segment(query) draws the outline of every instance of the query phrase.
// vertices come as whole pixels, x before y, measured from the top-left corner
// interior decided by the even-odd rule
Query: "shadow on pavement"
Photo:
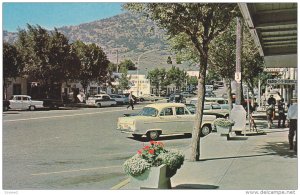
[[[177,139],[188,139],[192,137],[192,135],[190,134],[183,134],[181,135],[177,135],[163,136],[159,137],[156,141],[172,140]],[[137,138],[131,137],[127,137],[127,138],[142,142],[149,142],[150,140],[146,137]]]
[[[289,143],[287,142],[267,142],[266,145],[262,146],[261,148],[268,151],[269,152],[273,152],[273,154],[288,158],[297,158],[297,156],[293,150],[289,150]]]
[[[220,187],[218,186],[213,185],[201,184],[182,184],[178,185],[174,187],[171,188],[173,189],[217,189]]]
[[[203,161],[220,160],[232,159],[239,158],[249,158],[263,156],[272,155],[276,155],[276,153],[265,153],[267,154],[262,154],[250,155],[234,156],[225,157],[213,158],[204,159],[200,159],[200,162]]]

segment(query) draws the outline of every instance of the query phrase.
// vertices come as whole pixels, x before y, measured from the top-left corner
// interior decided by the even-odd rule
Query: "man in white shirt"
[[[297,103],[295,103],[290,106],[288,110],[287,117],[288,118],[290,122],[289,125],[289,134],[288,136],[290,148],[291,150],[294,149],[294,151],[297,151],[297,113],[298,109],[297,107]],[[293,144],[293,140],[296,133],[296,138],[295,145]]]

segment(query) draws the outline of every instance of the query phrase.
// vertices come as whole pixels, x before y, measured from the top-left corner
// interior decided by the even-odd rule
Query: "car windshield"
[[[156,117],[158,113],[158,110],[154,108],[150,107],[145,107],[137,114],[140,116],[149,116]]]

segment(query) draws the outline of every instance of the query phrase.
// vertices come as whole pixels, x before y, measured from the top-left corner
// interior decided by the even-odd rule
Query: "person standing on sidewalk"
[[[283,129],[285,126],[285,122],[286,118],[285,113],[285,107],[284,100],[283,97],[280,101],[279,99],[278,106],[278,128],[282,127]],[[282,120],[282,124],[281,126],[281,122]]]
[[[134,102],[133,95],[132,96],[132,91],[131,91],[128,97],[129,99],[129,105],[127,106],[127,110],[131,105],[132,109],[133,111],[134,109],[134,105],[133,107]]]
[[[288,118],[290,122],[289,123],[289,131],[288,138],[291,151],[293,148],[296,153],[297,151],[297,112],[298,108],[297,107],[297,103],[290,105],[289,110],[288,108],[287,118]],[[295,146],[293,142],[295,134],[296,134]]]

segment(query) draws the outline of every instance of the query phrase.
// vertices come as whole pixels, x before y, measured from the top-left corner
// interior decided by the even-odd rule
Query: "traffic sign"
[[[238,83],[242,82],[241,81],[241,72],[236,72],[235,75],[235,81]]]

